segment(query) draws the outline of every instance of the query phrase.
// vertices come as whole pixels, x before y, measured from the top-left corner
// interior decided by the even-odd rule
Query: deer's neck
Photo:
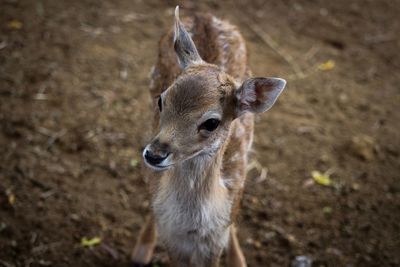
[[[175,168],[171,176],[173,187],[187,193],[192,196],[196,195],[200,199],[208,198],[211,194],[215,194],[221,186],[220,181],[221,173],[222,155],[221,151],[217,151],[214,155],[200,155],[182,163]]]
[[[216,247],[224,247],[228,240],[228,228],[230,224],[231,206],[227,190],[220,181],[222,157],[222,151],[218,151],[217,153],[211,156],[205,156],[201,155],[177,165],[162,177],[160,186],[153,203],[160,239],[171,253],[176,253],[180,256],[184,255],[190,258],[195,251],[202,251],[200,258],[204,257],[204,253],[210,253]]]
[[[223,143],[218,150],[211,155],[200,155],[176,165],[166,173],[162,177],[153,203],[157,213],[164,213],[164,209],[168,210],[181,211],[188,210],[191,212],[206,211],[209,205],[224,209],[229,201],[228,191],[221,180],[221,168],[224,149]],[[193,215],[188,216],[196,216],[201,214]]]

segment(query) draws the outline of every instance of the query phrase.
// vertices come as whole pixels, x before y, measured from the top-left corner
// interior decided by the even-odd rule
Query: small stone
[[[312,261],[309,257],[305,256],[296,256],[294,260],[291,263],[291,267],[311,267],[312,265]]]
[[[260,249],[262,246],[261,242],[257,240],[255,240],[253,244],[256,249]]]
[[[326,165],[330,163],[331,162],[330,155],[326,153],[322,152],[323,153],[319,156],[318,161],[319,164],[324,164]]]
[[[247,238],[245,241],[245,243],[249,245],[253,245],[254,244],[254,240],[251,238]]]
[[[339,95],[339,101],[341,104],[345,104],[348,103],[349,98],[347,94],[343,93],[342,93],[340,94]]]
[[[80,218],[78,214],[71,214],[70,217],[73,221],[78,221],[76,222],[80,221]]]
[[[275,232],[271,231],[272,232],[268,232],[264,233],[264,237],[266,241],[271,240],[276,237],[277,234]]]
[[[337,257],[343,257],[343,252],[338,249],[333,247],[330,247],[326,249],[326,252],[329,254],[333,255]]]
[[[358,191],[360,188],[360,184],[356,183],[352,183],[351,187],[354,191]]]
[[[258,204],[259,202],[258,198],[254,197],[251,197],[250,199],[253,205],[254,204]]]
[[[328,15],[328,10],[324,8],[321,8],[320,11],[320,15],[325,17],[326,16]]]
[[[146,201],[143,201],[141,205],[143,207],[141,208],[147,209],[150,205],[149,201],[145,200]]]
[[[311,178],[308,179],[303,182],[303,187],[306,188],[313,186],[315,183],[313,179]]]

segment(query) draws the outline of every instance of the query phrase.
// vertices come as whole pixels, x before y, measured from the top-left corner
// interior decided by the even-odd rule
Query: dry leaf
[[[7,27],[11,29],[18,30],[22,28],[23,24],[21,21],[16,20],[12,20],[7,23]]]
[[[318,67],[319,70],[324,71],[333,70],[331,69],[335,68],[335,62],[333,60],[329,60],[324,63],[320,64]]]

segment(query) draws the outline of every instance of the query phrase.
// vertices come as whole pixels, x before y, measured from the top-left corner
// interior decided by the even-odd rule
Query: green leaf
[[[314,181],[319,184],[325,186],[331,186],[332,184],[332,182],[329,175],[330,174],[324,173],[323,174],[318,171],[312,171],[311,174]]]
[[[96,237],[89,239],[85,238],[87,237],[83,237],[81,240],[81,245],[84,247],[91,247],[97,245],[101,243],[101,238],[97,237]]]
[[[327,214],[331,214],[333,210],[332,207],[328,206],[324,206],[326,207],[323,207],[322,212],[323,210],[323,213]]]
[[[136,167],[138,166],[139,162],[140,161],[136,159],[132,159],[130,162],[130,165],[135,168]]]

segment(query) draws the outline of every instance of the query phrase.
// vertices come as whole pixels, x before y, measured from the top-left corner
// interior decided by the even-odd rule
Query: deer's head
[[[182,72],[172,85],[162,93],[158,100],[158,104],[160,115],[159,132],[146,147],[143,152],[143,156],[147,165],[156,170],[164,170],[183,161],[202,155],[214,155],[219,149],[228,135],[231,122],[246,112],[259,113],[267,111],[274,103],[284,88],[286,83],[282,78],[251,78],[239,84],[230,76],[222,71],[218,66],[206,63],[201,58],[192,39],[180,21],[177,7],[175,14],[175,24],[174,47]]]

